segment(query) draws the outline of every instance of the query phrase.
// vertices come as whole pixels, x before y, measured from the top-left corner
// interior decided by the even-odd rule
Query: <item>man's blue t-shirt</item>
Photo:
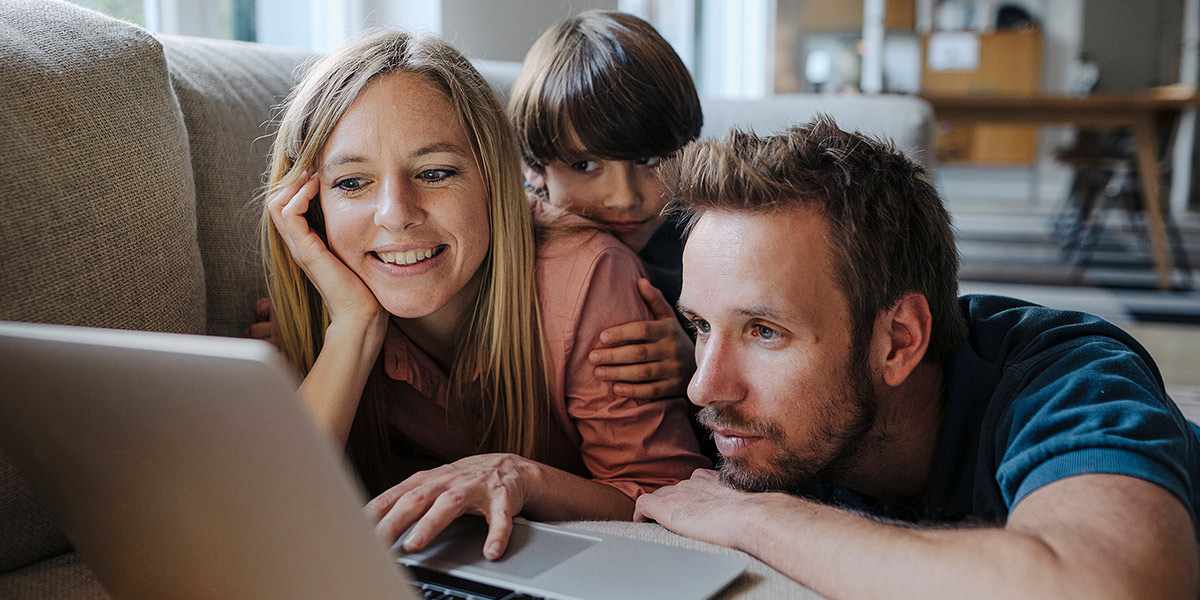
[[[832,496],[867,511],[911,521],[967,521],[1002,524],[1020,500],[1043,485],[1075,475],[1094,473],[1122,474],[1153,482],[1177,496],[1188,509],[1198,535],[1196,504],[1200,473],[1200,430],[1186,421],[1165,391],[1157,368],[1144,348],[1123,330],[1090,314],[1045,308],[1022,301],[993,296],[963,296],[959,302],[969,326],[969,336],[945,364],[946,401],[945,414],[926,493],[902,507],[880,507],[846,490],[835,490]]]

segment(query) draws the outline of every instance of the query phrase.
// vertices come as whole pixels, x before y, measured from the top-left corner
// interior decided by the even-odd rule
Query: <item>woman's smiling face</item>
[[[321,202],[330,250],[363,280],[389,314],[411,320],[446,311],[455,319],[471,305],[478,283],[477,274],[489,249],[488,193],[472,144],[445,93],[424,77],[413,73],[392,73],[369,83],[336,125],[321,155],[319,169]]]

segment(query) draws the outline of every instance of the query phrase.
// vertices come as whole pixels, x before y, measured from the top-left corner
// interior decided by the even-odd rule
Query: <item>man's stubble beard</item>
[[[697,417],[704,424],[720,423],[761,436],[776,448],[766,468],[757,472],[749,472],[746,459],[721,457],[718,463],[720,478],[726,485],[750,492],[778,491],[796,493],[818,482],[833,482],[854,466],[870,445],[870,435],[876,424],[879,410],[878,399],[871,383],[870,372],[866,365],[865,353],[855,349],[848,360],[835,401],[820,408],[816,417],[821,421],[813,440],[802,447],[807,456],[800,456],[788,449],[786,433],[777,424],[766,421],[753,421],[742,416],[735,405],[711,405],[701,410]]]

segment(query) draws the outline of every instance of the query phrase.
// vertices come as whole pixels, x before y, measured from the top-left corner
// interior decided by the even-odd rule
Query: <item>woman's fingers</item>
[[[310,227],[305,215],[319,190],[319,178],[312,176],[298,181],[275,192],[268,201],[268,210],[277,229],[297,262],[303,267],[313,258],[313,252],[328,252],[320,238]]]
[[[511,502],[511,498],[506,495],[503,497],[494,497],[491,502],[490,510],[486,515],[488,526],[488,534],[484,544],[483,555],[490,560],[498,560],[503,554],[507,548],[513,527],[513,516],[516,511]]]
[[[509,463],[505,462],[501,454],[466,458],[434,470],[417,474],[373,499],[364,511],[377,521],[376,534],[390,544],[407,531],[403,544],[405,551],[416,552],[425,548],[458,517],[468,513],[484,516],[488,523],[488,533],[482,550],[485,557],[492,560],[498,559],[507,547],[512,529],[512,518],[522,510],[522,498]]]
[[[376,534],[388,543],[393,543],[421,517],[425,514],[439,497],[442,491],[440,487],[423,485],[410,488],[398,496],[385,499],[377,505],[374,500],[375,507],[369,506],[369,513],[381,514],[375,527]],[[406,547],[417,542],[410,533],[405,542]]]
[[[464,490],[452,489],[441,492],[436,499],[408,534],[404,542],[404,549],[409,552],[415,552],[423,549],[455,519],[467,512],[467,509],[472,507],[468,497]]]

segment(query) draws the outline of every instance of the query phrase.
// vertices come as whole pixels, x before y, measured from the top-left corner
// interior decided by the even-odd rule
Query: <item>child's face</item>
[[[590,218],[609,227],[620,240],[636,251],[641,250],[665,218],[661,214],[666,201],[663,187],[654,173],[659,157],[636,160],[585,159],[570,164],[560,161],[548,161],[545,166],[544,179],[550,203],[565,210]]]

